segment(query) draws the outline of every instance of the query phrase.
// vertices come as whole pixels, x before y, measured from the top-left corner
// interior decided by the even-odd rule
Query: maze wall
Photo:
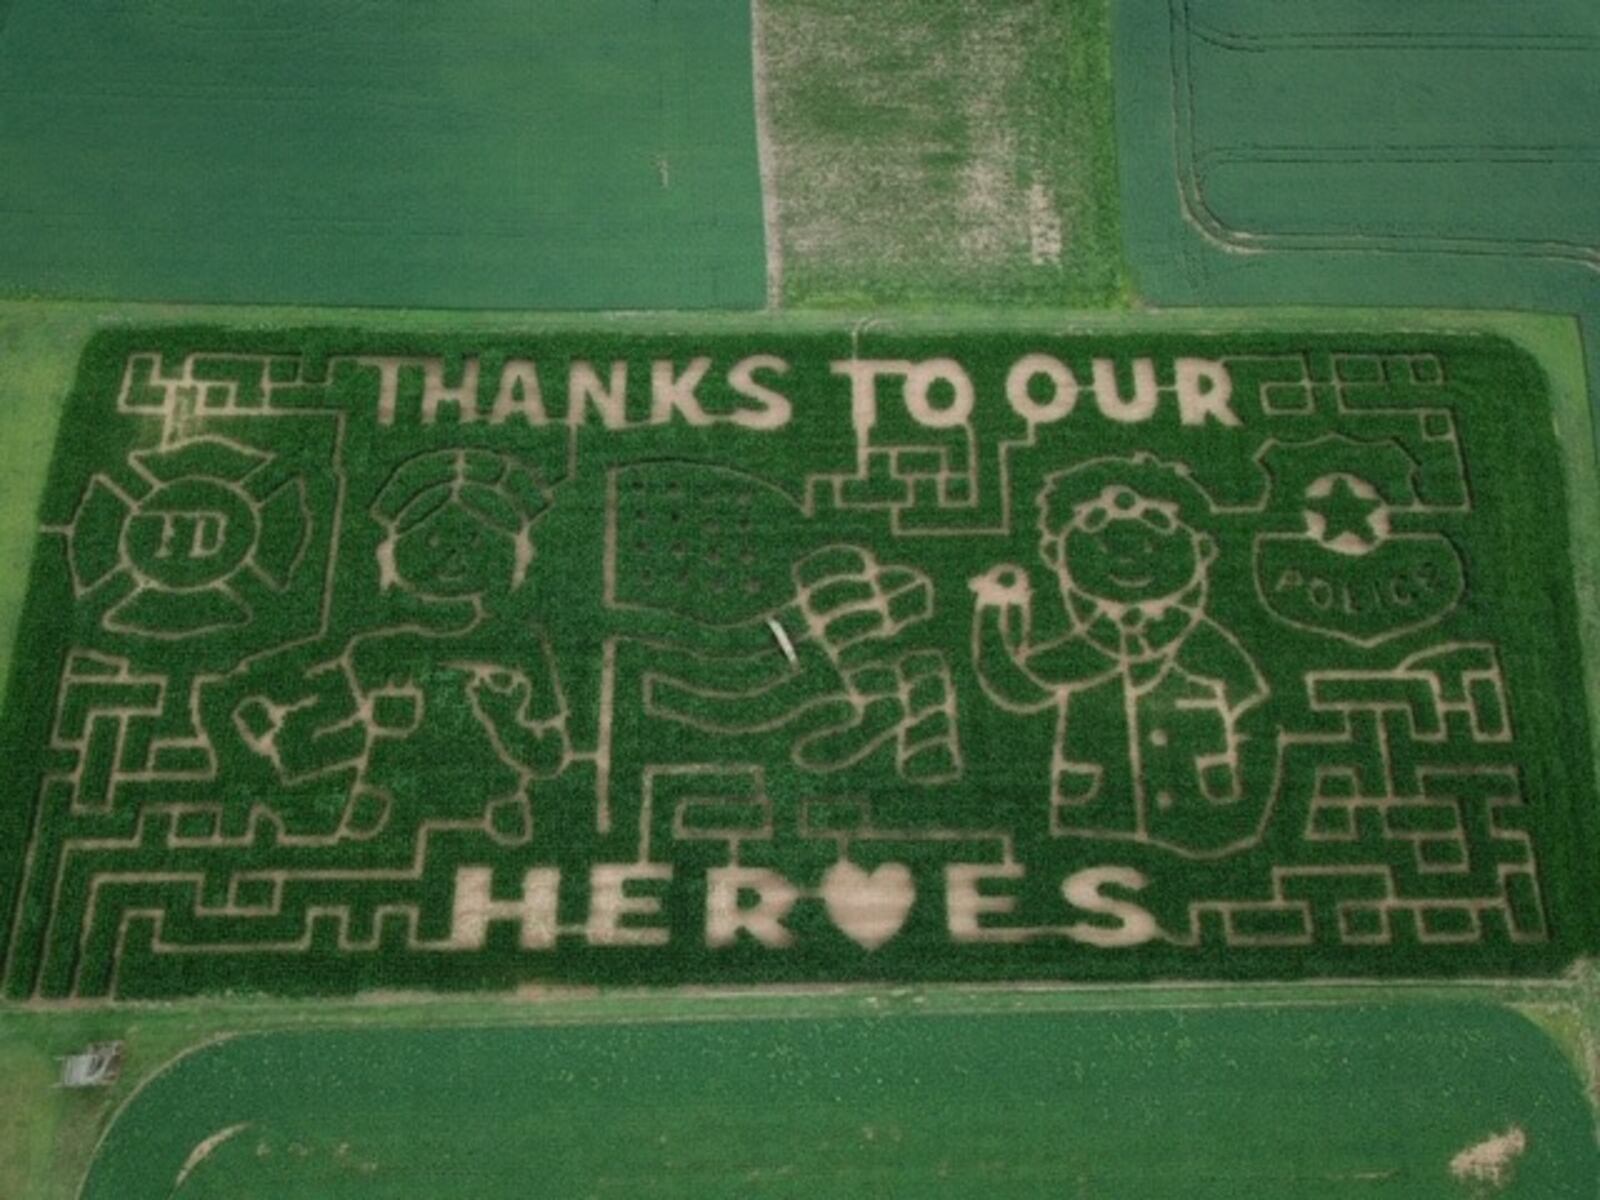
[[[148,996],[229,989],[491,988],[543,982],[750,982],[837,979],[1120,979],[1543,973],[1594,947],[1594,780],[1560,466],[1539,369],[1506,343],[1439,336],[939,336],[879,331],[662,336],[615,332],[441,337],[334,330],[144,329],[102,334],[85,351],[53,467],[0,739],[0,977],[10,998]]]

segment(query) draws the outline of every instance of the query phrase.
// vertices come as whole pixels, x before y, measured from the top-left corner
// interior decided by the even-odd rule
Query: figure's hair
[[[386,531],[378,552],[384,588],[397,581],[393,550],[395,540],[451,503],[514,541],[516,556],[511,588],[521,586],[533,557],[532,526],[550,506],[549,493],[536,472],[510,456],[483,449],[459,448],[417,455],[400,463],[380,490],[369,511]]]
[[[1202,523],[1212,510],[1207,495],[1192,479],[1186,466],[1161,460],[1144,452],[1131,457],[1094,459],[1048,476],[1038,498],[1041,555],[1052,568],[1060,568],[1056,550],[1061,532],[1083,519],[1091,520],[1100,508],[1116,508],[1148,516],[1153,522],[1165,520],[1194,527]]]

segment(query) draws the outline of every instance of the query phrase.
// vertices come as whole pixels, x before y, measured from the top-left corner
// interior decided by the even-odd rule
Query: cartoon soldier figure
[[[1133,839],[1200,856],[1227,852],[1255,839],[1270,800],[1275,744],[1271,737],[1253,737],[1241,726],[1269,691],[1255,664],[1236,638],[1207,614],[1208,571],[1216,556],[1215,542],[1190,522],[1210,512],[1209,500],[1182,468],[1143,455],[1094,460],[1048,477],[1038,497],[1041,556],[1056,578],[1062,609],[1035,616],[1031,584],[1023,568],[1004,563],[973,579],[975,664],[985,692],[996,704],[1014,713],[1057,712],[1051,774],[1052,831],[1058,834]]]

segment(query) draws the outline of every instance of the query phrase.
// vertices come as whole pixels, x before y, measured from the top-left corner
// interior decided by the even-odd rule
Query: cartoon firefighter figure
[[[1060,605],[1036,612],[1033,585],[1022,567],[1002,563],[974,579],[973,650],[977,672],[988,698],[1007,711],[1028,714],[1055,710],[1056,720],[1050,787],[1051,830],[1057,835],[1131,839],[1194,855],[1216,855],[1240,848],[1259,836],[1275,781],[1275,737],[1251,728],[1269,689],[1248,651],[1208,611],[1209,573],[1217,553],[1215,541],[1193,524],[1212,511],[1208,498],[1182,467],[1144,455],[1099,459],[1048,476],[1038,496],[1040,551],[1059,591]]]

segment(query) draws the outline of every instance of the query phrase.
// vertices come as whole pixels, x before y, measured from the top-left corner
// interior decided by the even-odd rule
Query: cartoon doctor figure
[[[1268,686],[1239,640],[1207,613],[1208,573],[1217,553],[1214,540],[1189,522],[1211,511],[1208,499],[1182,468],[1142,454],[1129,458],[1097,459],[1048,476],[1038,497],[1041,556],[1055,578],[1063,610],[1035,623],[1033,586],[1023,568],[1005,563],[974,578],[973,654],[983,688],[994,704],[1021,715],[1054,709],[1057,717],[1051,769],[1051,828],[1057,835],[1131,839],[1201,857],[1225,853],[1250,843],[1259,834],[1271,796],[1276,739],[1249,733],[1247,716],[1268,696]]]

